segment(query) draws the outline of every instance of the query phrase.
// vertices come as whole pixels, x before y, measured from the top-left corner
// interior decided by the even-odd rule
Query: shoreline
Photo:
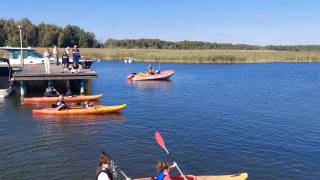
[[[252,63],[289,62],[299,63],[314,62],[320,62],[320,51],[281,51],[259,50],[179,50],[157,49],[119,49],[97,48],[80,48],[81,55],[95,59],[106,60],[122,60],[130,56],[134,57],[136,62],[150,62],[173,63],[196,64],[231,64]],[[34,48],[41,52],[43,52],[45,48]],[[60,56],[65,48],[59,48]]]

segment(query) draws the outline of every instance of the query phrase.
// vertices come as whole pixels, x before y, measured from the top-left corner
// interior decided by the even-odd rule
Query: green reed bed
[[[275,62],[316,62],[320,61],[320,51],[278,51],[256,50],[170,50],[148,49],[109,49],[87,48],[80,48],[81,55],[97,59],[111,60],[118,59],[124,59],[129,56],[133,56],[137,61],[152,62],[162,62],[185,63],[252,63]],[[44,48],[36,48],[43,53]],[[60,48],[60,56],[63,50],[64,49]]]

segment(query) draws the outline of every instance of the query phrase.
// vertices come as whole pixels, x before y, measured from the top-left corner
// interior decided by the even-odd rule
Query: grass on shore
[[[185,63],[197,63],[201,64],[210,63],[251,63],[274,62],[320,62],[320,51],[278,51],[256,50],[170,50],[148,49],[110,49],[88,48],[80,48],[81,55],[97,59],[111,60],[120,59],[124,59],[129,56],[133,56],[137,61],[152,62],[162,62]],[[36,48],[39,52],[43,52],[46,48]],[[64,49],[60,47],[60,57]],[[0,54],[1,57],[1,51]]]

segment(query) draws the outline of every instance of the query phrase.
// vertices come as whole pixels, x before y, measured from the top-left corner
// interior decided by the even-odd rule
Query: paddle
[[[53,87],[52,86],[52,90],[56,92],[58,96],[59,95],[61,94]]]
[[[166,149],[164,141],[160,133],[161,132],[155,132],[155,139],[161,148],[165,150],[168,155],[169,155],[169,151]],[[173,163],[176,165],[177,169],[182,176],[183,176],[184,180],[188,180],[187,179],[180,169],[177,163],[175,162]]]

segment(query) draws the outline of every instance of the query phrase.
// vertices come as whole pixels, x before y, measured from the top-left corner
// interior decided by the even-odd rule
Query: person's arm
[[[171,169],[176,167],[178,165],[174,162],[171,166],[170,165],[167,171],[169,175]]]

